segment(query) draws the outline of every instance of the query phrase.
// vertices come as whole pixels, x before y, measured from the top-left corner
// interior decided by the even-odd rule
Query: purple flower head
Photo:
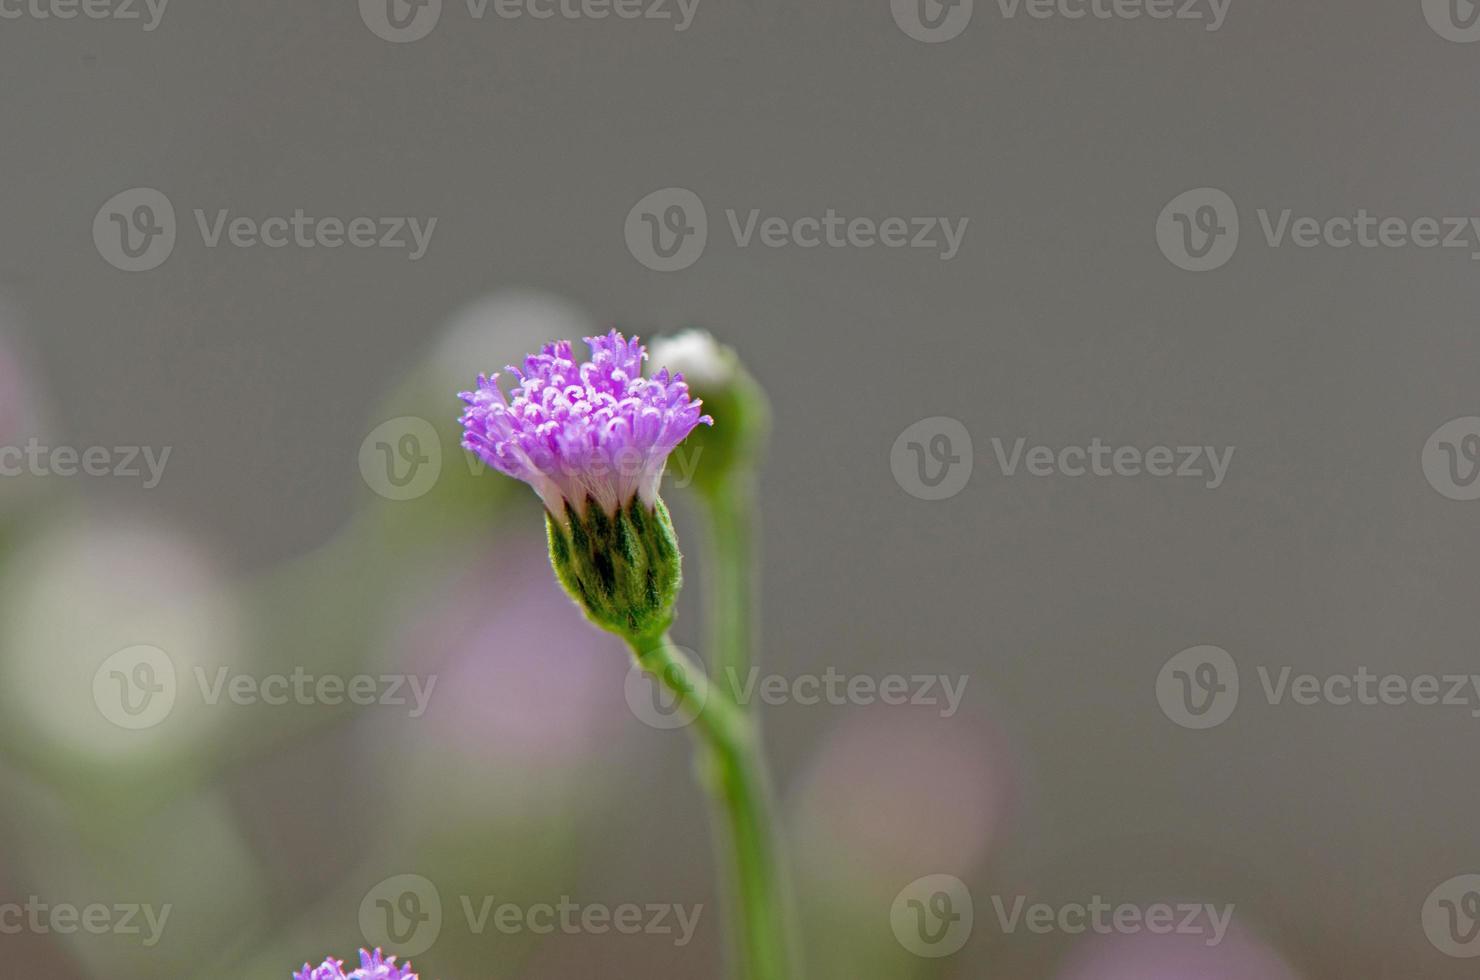
[[[550,344],[525,360],[524,369],[507,368],[519,381],[508,398],[497,385],[499,375],[479,377],[476,390],[460,394],[468,407],[459,420],[464,427],[463,445],[493,468],[531,484],[553,516],[561,517],[567,503],[584,515],[589,497],[610,517],[637,496],[652,508],[668,456],[699,423],[713,424],[711,417],[700,415],[700,401],[691,399],[684,379],[665,370],[644,379],[641,368],[647,353],[635,336],[629,341],[614,329],[607,336],[587,338],[592,360],[577,364],[568,340]]]
[[[396,956],[384,957],[379,948],[372,953],[360,950],[361,968],[350,974],[348,980],[419,980],[409,963],[401,967],[395,964]]]
[[[348,974],[343,971],[343,962],[329,957],[318,967],[310,967],[306,962],[302,970],[294,973],[293,980],[420,980],[409,963],[403,966],[396,966],[396,956],[385,957],[379,948],[372,953],[361,949],[360,954],[361,967]]]
[[[312,967],[306,962],[301,970],[293,973],[293,980],[346,980],[342,961],[328,958],[319,967]]]

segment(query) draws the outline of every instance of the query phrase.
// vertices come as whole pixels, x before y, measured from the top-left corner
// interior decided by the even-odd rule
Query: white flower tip
[[[672,336],[656,338],[650,345],[650,364],[654,371],[666,368],[672,373],[681,373],[694,391],[711,390],[727,386],[733,381],[736,371],[736,357],[733,350],[719,343],[708,331],[691,327]]]

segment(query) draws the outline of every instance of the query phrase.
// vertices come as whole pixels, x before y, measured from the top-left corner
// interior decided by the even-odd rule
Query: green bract
[[[567,503],[563,521],[546,511],[547,535],[552,566],[561,584],[594,624],[631,640],[659,637],[673,622],[675,602],[681,586],[681,558],[669,512],[660,498],[651,509],[636,497],[610,517],[593,501],[588,501],[583,516]]]

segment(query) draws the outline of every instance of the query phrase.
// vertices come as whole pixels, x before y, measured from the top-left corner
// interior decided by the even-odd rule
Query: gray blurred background
[[[939,673],[970,678],[959,714],[788,704],[762,709],[817,977],[869,975],[836,949],[879,949],[877,976],[1458,979],[1475,968],[1434,948],[1423,926],[1431,891],[1479,868],[1476,706],[1270,704],[1255,673],[1447,675],[1475,670],[1477,503],[1448,499],[1424,476],[1425,443],[1448,420],[1480,414],[1473,249],[1270,247],[1257,209],[1306,215],[1480,216],[1473,143],[1480,47],[1440,37],[1417,0],[1308,5],[1232,0],[1225,22],[1013,16],[982,0],[958,38],[925,44],[900,29],[887,1],[828,5],[701,0],[686,31],[658,19],[474,19],[463,0],[447,0],[435,31],[409,44],[377,38],[353,3],[177,4],[152,32],[126,21],[0,19],[0,279],[8,336],[53,444],[174,447],[159,486],[109,478],[29,481],[8,575],[35,586],[55,535],[135,521],[188,539],[250,621],[240,657],[312,667],[332,632],[355,658],[438,610],[437,570],[492,554],[516,580],[548,585],[533,494],[479,483],[507,514],[485,525],[376,496],[358,474],[361,440],[386,418],[416,414],[442,431],[446,470],[465,473],[453,426],[459,388],[540,340],[615,325],[646,337],[699,324],[736,348],[770,394],[776,423],[763,482],[763,667],[783,673]],[[176,923],[158,950],[116,951],[117,937],[0,936],[0,949],[48,976],[154,976],[161,948],[177,977],[219,952],[212,976],[283,976],[309,956],[350,954],[364,885],[443,858],[378,859],[399,835],[380,807],[405,792],[436,800],[481,777],[487,752],[442,772],[386,758],[375,722],[307,720],[264,756],[241,747],[281,727],[263,712],[178,787],[133,783],[91,749],[31,752],[63,737],[12,729],[0,890],[87,903],[122,890],[177,903]],[[561,882],[519,887],[592,901],[714,901],[704,817],[682,737],[643,728],[621,704],[622,654],[556,601],[548,614],[598,653],[583,661],[604,718],[580,757],[603,785],[561,789],[559,845],[538,796],[507,832],[539,874],[563,861]],[[1216,963],[1158,970],[1086,936],[1002,934],[990,896],[1233,903],[1240,937]],[[509,956],[492,935],[434,946],[422,976],[718,976],[719,916],[708,906],[696,940],[558,935]],[[429,250],[204,247],[192,211],[437,218]],[[991,442],[1236,447],[1226,480],[1004,475]],[[729,208],[766,215],[969,218],[960,250],[738,246],[727,225]],[[890,900],[914,878],[939,872],[970,883],[977,923],[965,950],[941,961],[910,957],[889,934]],[[1182,271],[1157,248],[1157,215],[1184,190],[1217,187],[1237,202],[1242,237],[1230,262],[1205,274]],[[1221,646],[1239,665],[1243,691],[1232,718],[1206,731],[1182,727],[1158,706],[1157,675],[1179,650]],[[93,218],[113,194],[158,188],[179,215],[174,253],[150,272],[120,272],[93,245]],[[708,209],[708,246],[691,267],[657,273],[630,252],[623,225],[640,198],[670,186],[691,189]],[[971,480],[948,500],[918,499],[890,471],[896,437],[931,416],[958,420],[973,440]],[[54,575],[56,622],[138,574],[139,547],[123,546],[118,570],[83,588],[65,563]],[[849,925],[827,883],[886,850],[896,856]],[[367,512],[386,525],[373,575],[343,544]],[[681,491],[676,505],[693,583],[703,581],[702,534]],[[446,346],[460,315],[491,294],[481,346]],[[44,666],[79,656],[40,617],[27,634]],[[517,769],[557,725],[495,740]],[[507,893],[503,858],[474,884],[444,884],[444,895]],[[231,894],[176,884],[194,868],[233,878]],[[479,819],[463,814],[445,847],[479,849]],[[83,841],[142,862],[102,874]],[[697,605],[687,595],[677,639],[698,644]],[[537,656],[538,639],[503,656]]]

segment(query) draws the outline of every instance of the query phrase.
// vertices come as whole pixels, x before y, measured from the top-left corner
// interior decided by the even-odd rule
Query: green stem
[[[777,854],[770,826],[768,780],[752,720],[710,682],[705,673],[664,636],[629,640],[638,662],[673,694],[682,709],[693,719],[693,728],[705,752],[704,783],[726,821],[727,838],[731,846],[731,877],[737,895],[731,911],[733,944],[740,952],[745,980],[789,980],[791,973],[787,922],[788,906],[778,872]]]
[[[727,684],[731,698],[737,697],[737,685],[742,685],[750,668],[754,617],[752,536],[753,528],[753,478],[738,466],[731,477],[701,494],[708,520],[711,543],[712,565],[706,577],[705,603],[715,678]]]

